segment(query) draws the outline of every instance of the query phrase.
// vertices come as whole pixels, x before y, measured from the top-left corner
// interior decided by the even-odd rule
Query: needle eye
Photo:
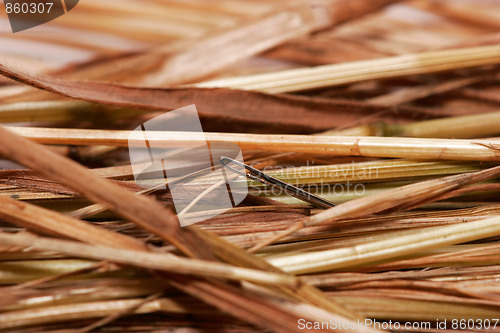
[[[223,166],[238,174],[246,176],[253,180],[257,181],[263,184],[274,186],[279,188],[286,193],[315,206],[320,208],[327,209],[335,206],[335,204],[325,199],[287,183],[268,175],[261,171],[250,166],[235,160],[228,157],[222,156],[219,160]],[[233,163],[247,170],[248,174],[235,169],[228,164]]]

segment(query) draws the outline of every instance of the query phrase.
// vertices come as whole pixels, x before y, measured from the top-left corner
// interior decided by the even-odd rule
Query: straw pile
[[[500,206],[498,202],[500,167],[500,87],[500,1],[387,0],[259,1],[85,0],[69,13],[46,25],[14,35],[7,30],[7,17],[3,12],[0,48],[0,168],[0,331],[14,332],[326,332],[349,326],[352,332],[407,332],[498,331],[500,327]],[[127,149],[129,131],[160,114],[196,103],[208,141],[239,144],[246,162],[274,177],[316,193],[338,205],[323,211],[250,180],[249,196],[236,207],[206,221],[180,228],[169,190],[146,190],[135,184]],[[190,132],[159,132],[150,139],[157,145],[180,145],[204,140]],[[214,183],[210,177],[200,177],[199,186]]]

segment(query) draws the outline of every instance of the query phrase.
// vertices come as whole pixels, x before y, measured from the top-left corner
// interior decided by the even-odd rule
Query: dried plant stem
[[[396,269],[402,269],[424,267],[440,267],[467,266],[471,267],[475,266],[494,265],[500,265],[500,260],[498,246],[492,245],[483,245],[479,244],[471,248],[467,248],[463,249],[457,246],[449,251],[444,251],[441,253],[432,252],[420,253],[424,256],[417,255],[417,258],[403,258],[403,259],[388,263],[383,263],[372,265],[368,270],[381,271]]]
[[[321,196],[332,202],[337,204],[362,197],[366,197],[398,188],[405,184],[399,183],[386,183],[377,186],[373,185],[361,187],[358,190],[357,184],[336,184],[332,186],[318,187],[321,191]],[[473,193],[480,195],[485,192],[496,191],[500,191],[500,184],[495,183],[493,184],[482,184],[469,186],[448,192],[440,196],[434,197],[405,205],[398,206],[398,211],[406,211],[421,207],[428,203],[445,200],[469,194],[470,199]],[[261,191],[262,196],[284,204],[304,207],[305,203],[301,202],[296,198],[285,195],[275,195],[266,191]],[[336,188],[344,185],[344,194]],[[314,184],[311,188],[315,190]],[[253,191],[248,192],[253,194]]]
[[[40,101],[38,102],[31,102],[7,104],[0,106],[0,120],[2,123],[19,122],[29,122],[52,121],[52,122],[78,120],[100,119],[104,117],[107,119],[120,119],[143,114],[145,111],[135,109],[112,109],[101,105],[80,101]]]
[[[106,325],[122,317],[135,312],[140,308],[145,305],[159,298],[163,295],[161,292],[149,296],[145,298],[140,302],[129,307],[121,311],[117,311],[105,317],[98,321],[80,329],[76,330],[75,333],[87,333],[92,331],[98,328]]]
[[[368,99],[367,102],[375,104],[390,106],[394,106],[412,101],[433,95],[437,95],[446,92],[485,81],[494,77],[495,75],[489,74],[482,74],[471,77],[462,78],[450,80],[433,84],[398,90],[384,95]]]
[[[446,319],[449,321],[459,318],[473,318],[486,319],[497,318],[500,314],[497,307],[489,307],[467,304],[459,304],[452,302],[438,302],[435,298],[428,301],[399,299],[383,297],[349,296],[339,296],[333,296],[335,300],[351,309],[359,312],[370,318],[375,318],[391,320],[410,321],[422,321],[426,320],[434,322],[437,319],[442,320]]]
[[[227,262],[252,268],[266,271],[275,272],[281,274],[287,274],[278,268],[269,264],[266,261],[256,257],[241,249],[233,247],[226,241],[220,238],[212,237],[210,232],[202,229],[194,225],[187,226],[200,237],[210,244],[216,254],[226,260]],[[340,306],[335,302],[328,298],[318,289],[307,284],[302,284],[294,290],[295,294],[283,288],[280,289],[287,294],[295,298],[299,295],[299,299],[304,299],[315,305],[332,313],[336,313],[351,319],[355,319],[360,317]]]
[[[384,181],[426,176],[433,176],[476,171],[480,170],[481,166],[477,163],[461,162],[440,162],[424,161],[402,160],[388,160],[384,161],[376,161],[327,165],[320,165],[297,167],[291,167],[274,170],[265,170],[266,173],[270,175],[286,182],[298,185],[313,184],[322,184],[344,182],[349,181],[353,182],[372,181],[380,182]],[[263,185],[253,181],[249,183],[253,187],[258,187]],[[201,182],[214,179],[208,177],[200,180],[195,184],[201,184]]]
[[[340,135],[359,136],[395,136],[408,137],[431,138],[453,138],[458,139],[484,137],[496,135],[500,133],[500,112],[491,112],[482,114],[466,116],[444,118],[433,120],[403,124],[397,124],[375,123],[368,125],[341,130],[334,130],[322,133],[322,135],[327,135],[336,136]]]
[[[192,207],[194,207],[196,204],[198,202],[207,194],[219,187],[225,184],[226,180],[224,179],[225,180],[220,180],[205,190],[199,195],[189,204],[180,212],[179,211],[178,216],[186,215]]]
[[[107,210],[107,207],[100,204],[91,204],[93,205],[86,206],[71,212],[67,214],[69,216],[78,219],[85,219],[91,216],[96,215]],[[139,195],[144,194],[149,194],[159,189],[165,187],[162,185],[140,191],[135,194]]]
[[[60,275],[69,273],[80,270],[88,269],[95,266],[96,262],[88,260],[66,259],[52,259],[44,258],[44,260],[24,260],[0,263],[0,284],[4,285],[9,284],[14,284],[23,283],[39,279],[46,278],[47,276]]]
[[[102,269],[109,269],[110,264],[105,261],[100,261],[89,267],[84,268],[64,273],[48,276],[43,277],[38,279],[33,279],[29,281],[24,283],[19,283],[11,288],[16,289],[22,290],[28,288],[35,288],[40,285],[71,277],[80,276],[84,274],[91,274],[98,271]]]
[[[96,318],[111,315],[117,312],[126,310],[143,302],[143,298],[137,299],[110,300],[104,301],[79,303],[68,305],[59,305],[43,307],[35,309],[21,310],[0,314],[0,329],[13,328],[31,325],[40,325],[45,323],[92,318]],[[186,313],[215,314],[216,311],[200,304],[200,303],[189,302],[189,310],[178,300],[161,298],[144,304],[134,311],[134,313],[150,313],[160,311],[170,313]]]
[[[475,162],[444,162],[422,161],[406,160],[402,159],[400,160],[388,160],[352,163],[347,163],[331,165],[314,165],[299,167],[289,167],[277,170],[265,168],[264,170],[267,174],[293,184],[335,183],[348,181],[355,182],[374,181],[379,182],[389,180],[407,179],[416,177],[433,176],[478,171],[488,166],[487,165]],[[117,176],[121,177],[133,175],[130,166],[128,165],[122,167],[114,167],[102,169],[91,169],[92,172],[108,178]],[[214,178],[208,175],[193,181],[193,184],[200,185],[209,185],[213,183]],[[259,183],[251,181],[248,183],[253,187],[263,186]],[[136,194],[151,193],[154,189],[147,191],[141,191]],[[11,189],[16,189],[16,193],[21,193],[16,186]],[[8,188],[2,188],[2,192],[8,190]],[[235,182],[244,181],[236,178]],[[73,216],[81,219],[83,217]]]
[[[196,85],[198,87],[228,87],[236,89],[253,90],[271,93],[278,93],[298,91],[325,87],[377,79],[429,73],[499,63],[500,59],[500,46],[494,45],[458,49],[434,51],[403,55],[386,58],[320,66],[312,68],[296,69],[250,76],[224,79],[204,82]]]
[[[312,285],[328,287],[329,286],[344,286],[359,283],[400,279],[427,279],[431,281],[450,281],[454,282],[458,280],[465,281],[476,276],[490,276],[500,274],[500,266],[491,265],[480,267],[452,267],[427,270],[414,269],[406,271],[394,271],[373,273],[345,272],[303,275],[300,279],[306,281]]]
[[[417,252],[447,245],[461,243],[500,235],[500,217],[496,216],[488,219],[441,227],[434,227],[385,240],[362,244],[352,247],[285,256],[267,259],[273,264],[289,272],[300,274],[316,272],[342,268],[358,265],[364,265],[378,261],[408,255]]]
[[[398,126],[394,126],[391,132],[393,136],[416,137],[452,138],[462,138],[485,137],[496,135],[500,133],[500,112],[491,112],[482,114],[466,116],[446,118],[406,124]]]
[[[8,299],[4,298],[0,303],[0,307],[1,311],[11,311],[43,306],[50,306],[55,304],[69,304],[75,302],[87,302],[116,299],[141,297],[163,292],[166,294],[174,290],[159,278],[141,277],[139,276],[132,278],[124,276],[118,277],[106,276],[108,277],[92,278],[86,279],[86,276],[78,275],[77,272],[71,272],[73,279],[69,280],[49,281],[35,280],[36,284],[27,283],[12,287],[3,287],[2,290],[11,292],[12,298]],[[46,295],[52,295],[58,297],[56,302]],[[57,278],[63,278],[71,275],[56,275]],[[104,262],[99,262],[93,268],[101,264],[110,265]],[[23,295],[25,298],[17,298],[18,295]],[[48,290],[44,290],[46,286],[50,286]]]
[[[105,260],[123,264],[182,274],[189,274],[233,279],[238,280],[242,279],[265,284],[292,286],[296,286],[298,282],[293,276],[259,271],[231,266],[226,264],[189,259],[178,257],[168,254],[159,254],[142,251],[137,251],[121,249],[114,249],[110,247],[96,246],[88,245],[71,241],[57,240],[49,238],[35,236],[25,233],[12,234],[0,233],[0,242],[4,244],[15,245],[42,251],[50,251],[80,257],[98,260]]]
[[[247,134],[175,132],[150,131],[148,135],[148,140],[152,146],[172,148],[195,144],[203,144],[207,141],[212,142],[229,142],[238,144],[242,149],[271,151],[276,152],[295,152],[349,156],[396,157],[414,159],[441,159],[487,161],[500,161],[500,152],[495,148],[500,147],[500,141],[494,139],[474,140],[458,140],[436,139],[404,138],[352,137],[315,136],[297,135],[269,135]],[[9,127],[11,131],[40,143],[51,144],[127,146],[137,144],[142,145],[144,138],[129,131],[93,130]]]
[[[133,249],[142,250],[146,249],[145,244],[131,237],[110,231],[76,219],[42,208],[23,202],[17,201],[6,197],[0,196],[0,217],[13,223],[37,232],[48,233],[67,237],[91,244],[113,244],[117,247],[125,246]]]

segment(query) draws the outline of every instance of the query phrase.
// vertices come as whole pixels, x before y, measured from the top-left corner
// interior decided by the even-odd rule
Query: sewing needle
[[[259,170],[250,166],[228,157],[222,156],[220,159],[221,164],[236,173],[248,177],[253,180],[257,181],[264,184],[278,187],[284,190],[288,194],[313,205],[320,208],[327,209],[336,205],[329,201],[297,187],[270,176]],[[248,174],[235,169],[228,164],[233,163],[247,170]]]

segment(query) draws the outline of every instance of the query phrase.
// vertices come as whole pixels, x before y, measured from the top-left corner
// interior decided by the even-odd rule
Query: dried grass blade
[[[0,65],[0,74],[22,83],[28,85],[64,96],[107,105],[156,111],[168,111],[185,106],[187,100],[197,105],[200,115],[216,117],[221,116],[249,123],[256,123],[275,128],[279,125],[291,127],[296,130],[320,131],[358,122],[360,117],[383,111],[386,120],[391,119],[398,120],[427,119],[442,116],[451,116],[450,112],[402,106],[400,112],[386,107],[357,101],[339,100],[287,95],[270,95],[256,92],[224,89],[177,88],[169,89],[154,89],[133,87],[94,81],[72,81],[56,79],[45,75],[33,75]],[[272,113],[268,112],[272,108]]]

